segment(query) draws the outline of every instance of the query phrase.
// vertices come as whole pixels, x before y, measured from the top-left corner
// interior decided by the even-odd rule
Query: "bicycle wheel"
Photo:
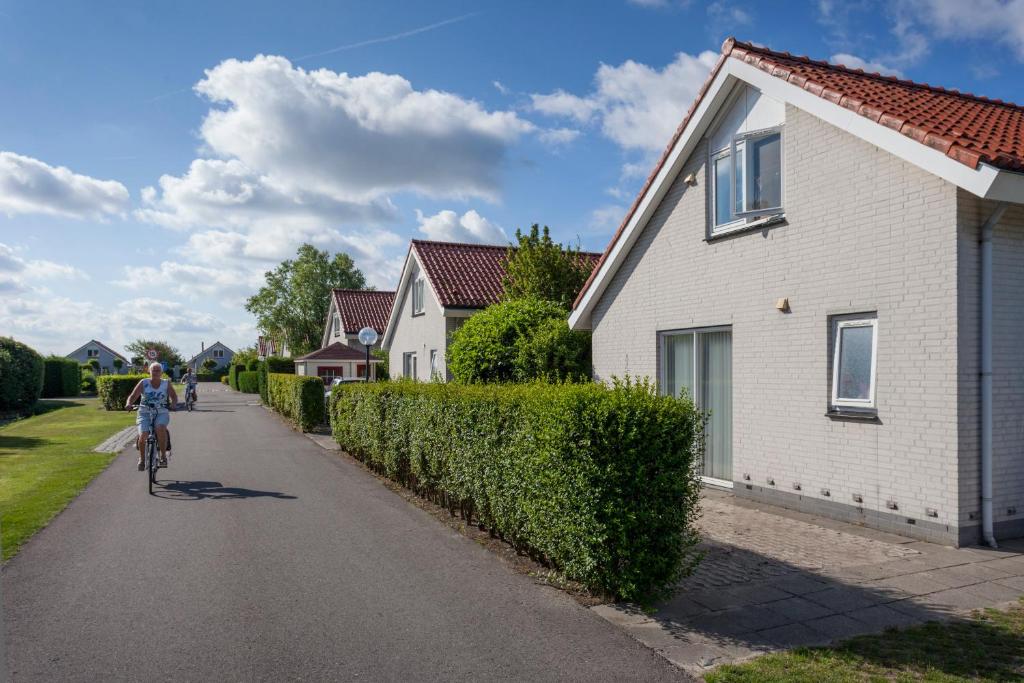
[[[154,485],[156,481],[156,476],[158,465],[156,444],[154,440],[150,440],[147,446],[147,462],[149,474],[149,493],[152,494]]]

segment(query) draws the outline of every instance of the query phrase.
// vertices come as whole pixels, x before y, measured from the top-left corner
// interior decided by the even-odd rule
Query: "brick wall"
[[[959,525],[957,385],[957,194],[954,186],[788,105],[784,140],[785,196],[788,224],[706,242],[706,150],[698,149],[686,165],[594,310],[594,366],[597,379],[627,374],[657,377],[657,331],[731,324],[733,337],[733,476],[738,494],[746,490],[745,473],[756,491],[787,493],[815,507],[827,504],[841,516],[860,515],[865,523],[919,536],[955,542]],[[827,419],[829,315],[877,310],[879,322],[877,396],[880,425]],[[773,302],[788,296],[793,312],[779,313]],[[689,188],[680,180],[694,171],[698,185]],[[925,508],[937,509],[938,518],[927,517]],[[897,512],[887,509],[889,499],[897,502]],[[855,492],[863,497],[863,505],[853,503]]]

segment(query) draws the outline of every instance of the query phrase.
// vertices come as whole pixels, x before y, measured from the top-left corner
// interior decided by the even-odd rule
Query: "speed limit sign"
[[[145,356],[148,360],[152,361],[156,361],[158,357],[158,351],[155,349],[147,349],[145,352]]]

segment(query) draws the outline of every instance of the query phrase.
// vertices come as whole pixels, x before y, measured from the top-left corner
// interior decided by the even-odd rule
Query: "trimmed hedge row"
[[[77,360],[56,356],[50,356],[44,359],[44,376],[42,392],[42,396],[46,398],[67,397],[75,397],[80,394],[83,377],[80,366]]]
[[[451,385],[395,382],[339,385],[331,394],[332,433],[342,448],[380,472],[498,534],[516,548],[550,564],[569,578],[625,600],[646,599],[666,594],[697,564],[695,521],[699,490],[697,467],[702,418],[690,401],[657,395],[647,382],[617,382],[611,387],[600,384]]]
[[[130,375],[103,375],[96,378],[98,395],[105,410],[124,410],[125,402],[138,382],[148,377],[148,374],[132,374]]]
[[[245,372],[245,366],[240,364],[231,364],[228,374],[229,379],[228,384],[232,389],[239,390],[238,381],[238,374],[244,372]]]
[[[44,362],[42,356],[30,347],[9,337],[0,337],[0,411],[15,411],[20,413],[31,409],[40,397],[43,386]]]
[[[250,393],[255,394],[259,392],[259,373],[255,371],[238,372],[237,379],[239,390],[244,393]]]
[[[268,375],[272,373],[295,374],[294,362],[292,358],[288,358],[271,356],[260,362],[257,369],[258,375],[258,389],[261,399],[264,405],[269,405],[268,380]]]
[[[282,373],[269,373],[268,378],[268,389],[269,405],[303,431],[309,431],[322,422],[325,414],[324,387],[322,380],[318,377],[301,376]]]

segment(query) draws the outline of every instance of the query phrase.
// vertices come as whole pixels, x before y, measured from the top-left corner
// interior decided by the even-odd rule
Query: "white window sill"
[[[707,236],[705,241],[711,241],[715,239],[757,229],[779,223],[785,222],[786,217],[784,212],[766,216],[747,222],[736,222],[722,226],[715,229]]]

